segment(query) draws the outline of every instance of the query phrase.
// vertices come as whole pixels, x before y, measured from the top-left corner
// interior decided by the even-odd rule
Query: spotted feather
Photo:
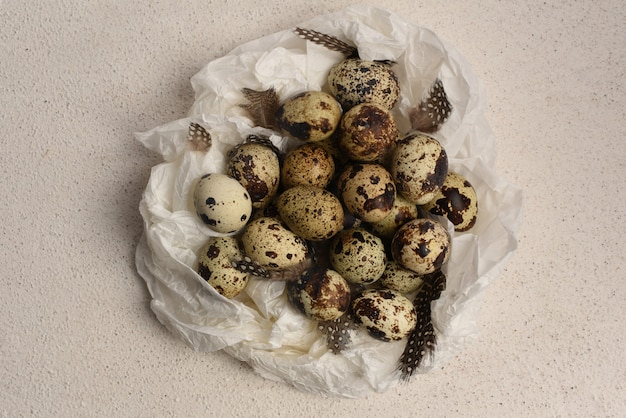
[[[427,96],[420,104],[409,111],[409,117],[412,129],[426,133],[432,133],[438,131],[443,124],[449,117],[453,109],[445,91],[443,84],[440,79],[437,79],[430,88]]]
[[[333,354],[338,354],[350,347],[351,341],[351,337],[350,332],[358,328],[358,327],[350,313],[347,313],[339,318],[331,321],[320,321],[318,324],[318,329],[325,335],[327,346]]]
[[[335,37],[314,30],[297,27],[294,31],[300,38],[310,41],[316,44],[324,46],[330,50],[340,52],[349,58],[358,57],[358,52],[357,48]]]
[[[195,122],[191,122],[188,129],[188,140],[193,148],[198,151],[206,152],[210,148],[212,141],[211,136],[207,130],[201,125]]]

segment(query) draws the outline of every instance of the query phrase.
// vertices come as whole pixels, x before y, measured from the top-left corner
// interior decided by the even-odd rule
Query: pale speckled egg
[[[361,103],[377,103],[391,110],[397,102],[400,94],[400,88],[397,76],[389,65],[385,63],[358,59],[347,59],[331,67],[329,72],[328,81],[331,94],[336,97],[345,111]]]
[[[349,282],[357,284],[370,284],[378,280],[384,271],[387,259],[384,245],[381,239],[363,228],[357,227],[343,230],[338,233],[333,239],[330,244],[329,255],[331,266]]]
[[[381,165],[373,163],[355,163],[346,167],[339,177],[337,183],[340,197],[349,212],[356,217],[366,222],[376,222],[381,220],[389,214],[393,206],[396,195],[396,187],[390,173]]]
[[[233,237],[211,237],[199,251],[197,273],[204,279],[219,293],[227,298],[232,298],[236,296],[244,290],[248,282],[248,275],[237,270],[231,264],[231,260],[243,258],[240,250],[238,240]]]
[[[230,157],[227,164],[227,174],[239,181],[248,192],[252,200],[252,204],[253,208],[263,208],[270,202],[277,193],[280,181],[280,171],[281,171],[279,159],[274,150],[268,146],[258,143],[249,142],[239,145],[230,153]]]
[[[420,218],[408,222],[401,226],[393,237],[391,244],[391,251],[393,260],[403,267],[422,275],[432,273],[440,269],[448,259],[450,254],[451,240],[447,230],[438,222],[434,220],[426,218]]]
[[[418,289],[423,283],[423,276],[402,267],[393,261],[388,261],[385,269],[378,283],[384,287],[405,294],[412,292]]]
[[[400,293],[389,289],[370,289],[365,291],[353,300],[351,307],[356,322],[361,324],[369,333],[373,337],[382,341],[395,341],[400,340],[408,336],[413,330],[417,323],[417,315],[412,301]]]
[[[323,188],[329,184],[335,173],[335,163],[331,154],[322,146],[318,145],[320,143],[305,143],[288,152],[283,161],[281,172],[281,183],[284,188],[288,188],[299,185],[322,187]]]
[[[410,201],[418,205],[426,204],[433,199],[444,183],[448,170],[448,159],[445,150],[435,138],[418,132],[414,132],[407,135],[398,141],[392,155],[390,170],[396,185],[398,193],[400,193]]]
[[[269,270],[283,270],[297,266],[304,262],[309,254],[307,243],[304,239],[298,236],[288,229],[277,219],[269,217],[261,217],[250,222],[241,235],[241,241],[245,255],[249,257]]]
[[[424,209],[428,210],[432,214],[444,216],[453,224],[456,231],[463,232],[470,230],[476,222],[478,211],[478,205],[476,192],[471,183],[463,175],[453,172],[449,172],[440,190],[430,202],[424,205]]]
[[[227,175],[218,173],[210,173],[202,176],[196,184],[193,197],[195,210],[200,219],[212,230],[219,233],[233,233],[244,227],[249,220],[252,210],[252,201],[248,192],[237,180]]]
[[[369,223],[370,226],[373,232],[380,237],[386,239],[391,239],[399,227],[410,220],[418,218],[418,208],[414,203],[410,202],[400,194],[397,194],[390,212],[386,217],[379,221]]]
[[[290,230],[304,239],[316,241],[330,239],[342,228],[344,220],[344,212],[342,204],[336,196],[326,189],[310,186],[296,186],[286,190],[278,197],[277,206],[280,217]]]
[[[276,123],[279,129],[286,134],[292,137],[303,141],[312,142],[320,141],[331,136],[339,124],[342,113],[341,107],[335,98],[330,94],[320,91],[308,91],[296,95],[286,100],[277,110],[275,114]]]
[[[296,308],[310,318],[319,321],[332,321],[342,316],[348,309],[350,305],[351,297],[350,285],[340,274],[333,270],[321,267],[314,267],[304,272],[297,280],[289,282],[287,286],[287,291],[289,299]]]
[[[386,155],[392,148],[398,138],[398,130],[394,117],[388,109],[381,105],[374,103],[362,103],[353,107],[344,114],[340,124],[339,147],[351,160],[369,162],[375,161]]]

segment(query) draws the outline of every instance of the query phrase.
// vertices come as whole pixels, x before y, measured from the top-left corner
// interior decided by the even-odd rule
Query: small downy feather
[[[437,79],[433,84],[429,90],[428,95],[420,104],[409,111],[409,117],[412,129],[426,133],[433,133],[439,130],[441,126],[448,118],[452,111],[452,106],[449,101],[441,80]]]
[[[296,281],[302,274],[302,273],[312,267],[314,263],[312,259],[308,258],[299,264],[290,268],[276,271],[267,269],[260,264],[249,257],[245,256],[244,258],[240,259],[231,260],[231,265],[240,272],[247,273],[259,278],[277,281]]]
[[[399,369],[401,373],[402,380],[408,381],[410,378],[421,365],[424,358],[434,352],[437,340],[432,322],[431,311],[431,302],[438,299],[446,286],[446,276],[440,271],[424,276],[424,283],[420,288],[414,300],[414,304],[417,314],[417,325],[410,335],[402,355],[401,354]]]
[[[275,124],[275,114],[280,104],[278,94],[273,87],[266,90],[258,91],[247,88],[242,88],[242,93],[249,103],[239,105],[248,112],[253,122],[258,126],[270,129],[274,128]]]
[[[293,31],[301,38],[323,46],[330,50],[343,53],[348,58],[353,58],[358,57],[358,52],[357,48],[335,37],[314,30],[297,27]]]
[[[204,127],[197,123],[191,122],[189,126],[187,138],[194,150],[204,152],[208,151],[211,145],[212,140],[210,134]]]
[[[349,347],[351,343],[351,337],[350,332],[358,328],[358,327],[350,313],[347,313],[336,319],[331,321],[320,321],[318,324],[318,329],[325,335],[327,346],[333,354],[338,354]]]

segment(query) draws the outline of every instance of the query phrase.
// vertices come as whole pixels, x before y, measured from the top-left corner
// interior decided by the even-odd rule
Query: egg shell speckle
[[[426,204],[433,199],[444,183],[448,170],[448,158],[445,150],[439,142],[434,138],[421,133],[414,132],[407,135],[398,141],[392,155],[390,170],[396,185],[397,191],[403,195],[410,201],[418,205]]]
[[[357,284],[370,284],[378,280],[384,271],[387,259],[384,246],[380,238],[362,228],[357,228],[344,229],[336,235],[331,242],[329,254],[331,264],[335,270],[350,282]]]
[[[370,289],[365,291],[354,300],[351,305],[353,314],[356,321],[364,326],[372,337],[384,341],[396,341],[406,337],[412,332],[416,325],[417,321],[417,315],[412,302],[406,297],[398,292],[388,289]]]
[[[341,118],[342,112],[341,106],[333,96],[327,93],[319,91],[308,91],[296,95],[286,100],[277,110],[275,116],[277,125],[283,132],[292,137],[303,141],[314,142],[323,140],[331,136],[339,124]]]
[[[341,199],[350,213],[365,222],[376,222],[381,220],[387,216],[393,207],[396,195],[396,187],[390,173],[381,165],[372,163],[355,163],[346,167],[339,177],[337,183]]]
[[[397,126],[394,118],[388,109],[381,105],[373,103],[362,103],[353,107],[343,115],[340,126],[339,146],[352,160],[369,162],[378,160],[390,151],[398,138]]]
[[[287,188],[299,185],[326,187],[330,182],[335,172],[335,163],[333,158],[327,149],[317,143],[305,143],[287,153],[284,159],[281,171],[281,182],[283,187]]]
[[[253,208],[261,208],[266,206],[277,193],[279,187],[280,175],[280,163],[277,155],[270,147],[257,143],[246,143],[237,147],[233,152],[228,161],[227,168],[227,174],[239,181],[248,192],[252,200],[252,204]]]
[[[287,287],[289,299],[294,306],[300,311],[312,319],[320,321],[329,321],[334,320],[340,317],[348,310],[351,300],[351,296],[349,283],[338,273],[333,270],[321,267],[315,267],[304,272],[299,279],[288,283]]]
[[[248,192],[237,180],[225,174],[210,173],[202,176],[195,186],[193,199],[196,212],[202,221],[212,230],[219,233],[233,233],[244,227],[249,220],[252,210],[252,201]]]
[[[232,266],[231,260],[242,258],[242,256],[237,239],[233,237],[211,237],[199,251],[197,273],[204,279],[219,293],[227,298],[232,298],[236,296],[244,290],[248,282],[248,275],[239,271]]]
[[[477,221],[478,207],[477,196],[475,190],[469,181],[463,176],[454,172],[449,172],[440,190],[430,202],[423,206],[427,210],[432,214],[444,216],[451,221],[456,231],[463,232],[470,230]]]
[[[389,65],[383,63],[358,59],[347,59],[331,67],[328,77],[330,91],[342,105],[343,109],[347,110],[361,103],[377,103],[391,110],[397,102],[400,94],[400,89],[398,79],[396,75]]]
[[[450,254],[451,240],[447,230],[438,222],[432,219],[420,218],[406,223],[398,229],[391,242],[391,251],[393,260],[403,267],[422,275],[432,273],[440,269],[448,259]]]
[[[277,219],[269,217],[260,217],[249,222],[241,237],[244,253],[253,260],[270,270],[282,270],[297,266],[304,262],[309,254],[308,247],[306,241],[289,230]]]

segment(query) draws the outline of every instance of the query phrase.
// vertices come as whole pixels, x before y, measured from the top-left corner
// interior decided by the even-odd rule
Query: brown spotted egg
[[[337,183],[341,199],[349,212],[356,217],[366,222],[376,222],[381,220],[389,214],[393,206],[396,195],[396,187],[390,173],[381,165],[373,163],[355,163],[346,167],[339,177]]]
[[[243,258],[242,257],[237,238],[232,237],[211,237],[199,251],[197,273],[204,279],[219,293],[227,298],[233,298],[243,291],[248,282],[248,275],[237,270],[231,264],[231,260]]]
[[[378,280],[384,271],[387,259],[384,245],[381,239],[373,234],[362,228],[357,227],[343,230],[336,235],[330,243],[329,256],[331,266],[349,282],[357,284],[369,284]]]
[[[312,319],[320,321],[331,321],[340,317],[348,310],[351,300],[351,296],[349,283],[338,273],[333,270],[321,267],[314,267],[304,272],[297,280],[289,282],[287,286],[287,291],[289,299],[294,306],[300,311]]]
[[[308,247],[305,240],[295,234],[284,226],[278,219],[269,217],[260,217],[249,222],[241,237],[241,241],[245,255],[249,257],[269,270],[283,270],[298,266],[306,260],[309,254]]]
[[[398,79],[391,66],[385,63],[356,59],[347,59],[332,67],[329,72],[328,79],[331,94],[340,102],[345,111],[361,103],[376,103],[390,110],[397,103],[400,93],[400,89]]]
[[[335,163],[331,154],[322,146],[318,145],[320,143],[305,143],[288,152],[283,161],[283,165],[281,171],[281,182],[284,189],[298,185],[315,186],[324,188],[329,184],[335,172]]]
[[[230,154],[227,166],[227,174],[236,179],[241,183],[248,192],[252,200],[252,204],[253,208],[263,208],[271,201],[278,191],[280,179],[280,163],[275,151],[270,147],[259,143],[249,142],[237,146]]]
[[[276,123],[279,129],[291,137],[304,141],[311,142],[315,142],[323,140],[331,136],[339,124],[342,113],[341,107],[335,98],[331,95],[327,93],[319,91],[308,91],[296,95],[286,100],[277,110],[275,114]]]
[[[394,117],[386,107],[375,103],[362,103],[353,107],[344,114],[340,124],[339,147],[351,159],[357,161],[372,162],[381,158],[390,151],[398,138],[398,130]]]
[[[428,210],[432,214],[444,216],[453,224],[456,231],[462,232],[470,230],[476,222],[478,209],[477,196],[475,190],[469,181],[463,176],[454,172],[449,172],[440,190],[430,202],[424,205],[424,209]]]
[[[196,184],[193,196],[194,206],[197,214],[204,223],[212,230],[219,233],[233,233],[244,227],[249,220],[252,210],[252,202],[249,193],[237,180],[227,175],[218,173],[210,173],[202,176]]]
[[[315,241],[329,239],[335,235],[343,226],[344,220],[344,212],[342,204],[336,196],[326,189],[312,186],[295,186],[286,190],[278,197],[277,206],[280,217],[290,230],[304,239]]]
[[[399,140],[392,154],[390,170],[397,187],[397,191],[410,201],[418,205],[422,205],[431,201],[442,186],[448,171],[448,159],[445,150],[437,140],[430,136],[417,132],[413,132]]]
[[[405,296],[398,292],[388,289],[368,289],[354,299],[351,305],[352,312],[357,323],[360,323],[369,333],[373,337],[382,341],[395,341],[400,340],[408,336],[413,330],[417,323],[417,314],[412,302]]]
[[[369,225],[374,233],[382,238],[391,239],[399,227],[408,221],[418,217],[418,209],[416,205],[409,201],[401,195],[397,193],[392,209],[386,217],[379,221],[370,223]]]
[[[451,240],[447,230],[438,222],[434,220],[426,218],[420,218],[408,222],[401,226],[393,237],[391,244],[391,252],[394,261],[403,267],[421,275],[432,273],[440,269],[448,259],[450,254]]]
[[[405,294],[415,291],[423,284],[423,276],[402,267],[393,261],[388,261],[385,269],[378,283],[384,287]]]

